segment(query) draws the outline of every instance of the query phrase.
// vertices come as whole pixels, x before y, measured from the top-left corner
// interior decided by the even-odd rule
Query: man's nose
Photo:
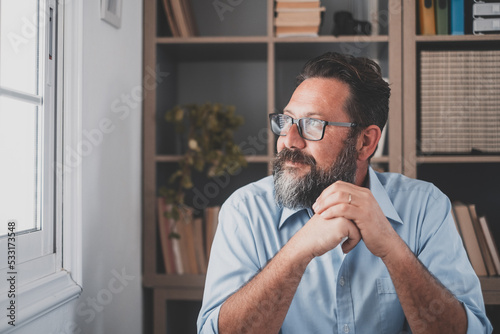
[[[293,124],[290,128],[287,134],[284,139],[284,143],[286,147],[292,149],[292,148],[301,149],[305,147],[305,139],[303,139],[300,135],[299,131],[298,124]]]

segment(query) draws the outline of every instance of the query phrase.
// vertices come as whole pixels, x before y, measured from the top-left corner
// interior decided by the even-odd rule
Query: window
[[[54,245],[53,235],[55,218],[55,179],[52,172],[55,159],[55,125],[56,113],[54,100],[55,94],[55,65],[56,60],[55,47],[55,7],[48,4],[44,9],[42,1],[36,0],[27,1],[9,0],[2,0],[0,8],[0,152],[2,159],[0,166],[0,202],[4,208],[0,211],[0,235],[5,240],[8,228],[16,234],[15,243],[19,249],[16,253],[15,262],[21,264],[32,258],[53,253]],[[0,268],[5,268],[7,259],[4,255],[0,260]]]
[[[78,222],[69,222],[79,206],[71,192],[71,185],[77,183],[78,171],[66,176],[64,172],[63,146],[71,144],[71,134],[78,136],[79,131],[74,131],[74,116],[67,116],[64,97],[69,94],[75,95],[74,90],[62,87],[66,71],[62,64],[64,39],[70,39],[57,28],[64,23],[65,10],[73,16],[80,8],[76,5],[67,10],[55,0],[1,0],[0,5],[0,247],[0,277],[12,277],[11,284],[0,287],[0,304],[4,305],[5,298],[8,305],[23,301],[23,305],[32,305],[29,312],[24,312],[23,323],[61,303],[66,299],[76,297],[81,289],[74,281],[68,271],[75,254],[75,247],[69,242],[63,247],[63,239],[73,241]],[[69,33],[78,31],[76,24],[67,26]],[[9,327],[6,323],[0,323],[0,332]],[[55,291],[59,292],[60,298],[52,298]],[[79,43],[77,39],[71,43]],[[15,323],[16,327],[23,324]]]

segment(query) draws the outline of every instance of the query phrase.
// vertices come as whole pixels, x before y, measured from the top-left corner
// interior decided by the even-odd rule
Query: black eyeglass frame
[[[297,124],[299,134],[303,139],[311,141],[319,141],[323,139],[325,131],[326,126],[329,125],[336,126],[354,128],[360,125],[356,123],[344,122],[331,122],[309,117],[304,117],[299,119],[295,119],[291,116],[279,113],[270,113],[269,118],[272,132],[279,136],[284,136],[288,135],[274,132],[272,124],[273,120],[272,119],[277,116],[282,116],[290,118],[292,121],[292,125]],[[319,139],[313,139],[305,138],[302,132],[302,128],[299,122],[305,119],[309,119],[320,122],[324,125],[323,126],[321,136]]]

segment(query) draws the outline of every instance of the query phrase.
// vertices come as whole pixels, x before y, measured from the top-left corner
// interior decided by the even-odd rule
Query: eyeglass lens
[[[303,118],[296,121],[299,129],[299,133],[303,138],[311,140],[320,140],[322,137],[325,124],[322,121],[310,118]],[[288,134],[288,132],[293,124],[293,118],[287,115],[281,114],[271,115],[271,127],[273,132],[277,135],[284,136]]]

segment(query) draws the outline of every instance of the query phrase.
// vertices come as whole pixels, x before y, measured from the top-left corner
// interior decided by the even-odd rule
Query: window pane
[[[38,83],[37,76],[38,72],[39,36],[39,29],[38,0],[0,0],[0,86],[5,88],[17,90],[27,93],[36,95]]]
[[[0,236],[6,234],[8,219],[17,219],[17,233],[37,227],[38,216],[37,209],[37,150],[37,128],[37,106],[27,103],[0,96],[0,155],[1,159],[0,170],[0,201],[1,205],[0,216]]]

